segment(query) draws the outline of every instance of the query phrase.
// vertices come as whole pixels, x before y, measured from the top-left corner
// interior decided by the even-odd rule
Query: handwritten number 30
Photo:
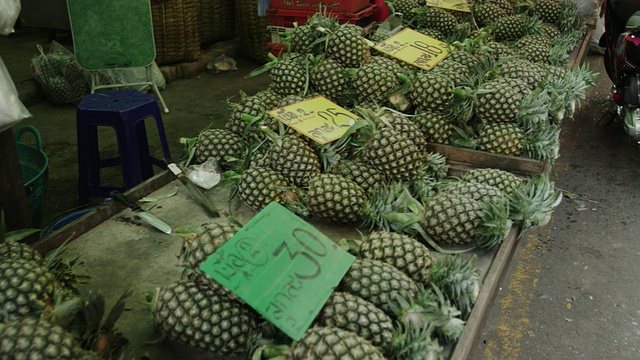
[[[273,256],[278,256],[285,248],[292,262],[297,258],[301,257],[305,259],[313,266],[314,270],[309,274],[305,274],[295,273],[295,276],[301,279],[312,279],[320,275],[321,271],[321,267],[318,261],[311,254],[320,257],[326,256],[327,250],[324,244],[313,234],[303,229],[295,228],[292,233],[293,237],[303,248],[303,250],[293,251],[284,240],[273,252]],[[300,234],[306,235],[322,248],[319,250],[315,249],[309,246],[304,240],[300,238]]]

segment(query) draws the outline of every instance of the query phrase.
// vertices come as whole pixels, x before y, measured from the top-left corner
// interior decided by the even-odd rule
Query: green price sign
[[[331,240],[305,221],[301,219],[276,202],[272,202],[242,227],[238,233],[201,265],[200,269],[229,289],[294,340],[299,340],[322,308],[326,301],[354,261],[354,257],[340,248]]]

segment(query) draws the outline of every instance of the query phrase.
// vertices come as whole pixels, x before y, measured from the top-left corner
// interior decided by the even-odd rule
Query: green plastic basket
[[[42,149],[42,142],[40,134],[36,128],[30,125],[26,125],[18,129],[15,133],[16,148],[17,152],[24,184],[28,197],[28,201],[32,215],[34,226],[38,227],[42,226],[45,206],[45,196],[48,179],[48,157]],[[29,132],[34,135],[36,143],[36,147],[24,143],[20,141],[21,137],[25,132]]]

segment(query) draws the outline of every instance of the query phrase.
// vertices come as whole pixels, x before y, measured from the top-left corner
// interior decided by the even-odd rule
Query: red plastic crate
[[[329,12],[356,12],[366,7],[370,4],[370,0],[271,0],[270,7],[280,9],[304,11],[311,11],[316,12],[320,10],[320,6],[322,6],[322,11],[326,10]]]
[[[276,8],[270,8],[265,11],[269,16],[271,26],[277,26],[290,28],[294,27],[294,23],[301,25],[306,24],[308,18],[312,16],[317,12],[313,11],[309,11],[287,10]],[[372,4],[356,12],[333,13],[329,15],[338,18],[340,23],[350,23],[362,26],[368,24],[368,18],[372,16],[376,9],[376,4]]]

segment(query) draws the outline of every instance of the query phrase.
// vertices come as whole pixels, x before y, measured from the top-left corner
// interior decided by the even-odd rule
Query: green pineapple
[[[270,136],[272,144],[268,152],[269,166],[276,171],[280,173],[296,185],[300,187],[306,187],[311,178],[320,173],[320,160],[314,150],[304,141],[295,135],[276,136],[273,132]]]
[[[556,39],[561,37],[562,35],[558,27],[552,24],[543,22],[540,26],[540,30],[541,30],[543,35],[552,40]]]
[[[554,210],[560,203],[562,199],[562,192],[555,189],[553,182],[550,181],[548,175],[544,174],[526,180],[523,185],[512,194],[510,198],[510,217],[521,226],[522,233],[533,226],[545,226],[550,220]]]
[[[417,74],[413,82],[412,87],[408,95],[415,106],[423,110],[437,110],[441,111],[447,109],[453,97],[452,90],[454,86],[453,81],[444,75],[435,73],[422,71]]]
[[[496,122],[512,122],[517,119],[522,103],[528,91],[528,86],[524,81],[517,79],[499,78],[483,84],[477,95],[476,101],[475,112],[481,120],[491,123]]]
[[[441,31],[431,28],[420,28],[415,30],[422,34],[430,37],[440,41],[444,41],[446,38],[445,33],[444,35]]]
[[[455,16],[449,12],[441,8],[428,6],[423,7],[413,10],[416,14],[415,18],[417,27],[420,28],[427,28],[436,30],[447,36],[453,34],[456,27],[459,23]]]
[[[254,98],[260,101],[263,105],[266,110],[271,110],[278,107],[278,105],[282,98],[282,96],[275,91],[274,87],[271,83],[270,86],[265,90],[258,92],[254,95]]]
[[[221,355],[240,354],[248,354],[253,343],[258,326],[258,315],[247,305],[194,282],[182,280],[157,289],[154,303],[153,320],[155,327],[171,339]]]
[[[416,296],[418,289],[416,283],[407,275],[393,266],[382,261],[365,259],[356,259],[348,271],[343,278],[339,289],[360,297],[372,303],[383,310],[387,313],[391,314],[390,300],[398,294],[404,294],[408,296]]]
[[[517,189],[523,184],[521,179],[515,175],[504,170],[489,168],[484,168],[480,169],[474,169],[465,173],[462,178],[463,181],[474,181],[491,185],[496,187],[507,196],[511,195]]]
[[[506,45],[495,41],[489,41],[486,45],[482,47],[475,50],[474,53],[477,57],[488,57],[486,58],[497,60],[501,58],[510,57],[517,55],[513,50]]]
[[[544,22],[552,24],[557,24],[560,20],[563,14],[563,6],[561,0],[537,0],[533,8],[533,13]]]
[[[94,353],[83,349],[79,341],[70,333],[60,326],[52,323],[44,319],[32,317],[25,317],[20,319],[0,324],[0,358],[5,359],[39,359],[62,360],[66,359],[73,360],[97,360],[102,358]]]
[[[232,297],[236,297],[230,291],[223,287],[209,275],[202,271],[200,267],[207,259],[225,243],[234,236],[239,229],[236,225],[228,222],[221,222],[219,223],[211,223],[205,224],[198,228],[195,232],[183,235],[185,239],[182,247],[180,256],[186,264],[193,272],[197,280],[206,284],[213,289],[220,290],[217,292]]]
[[[350,82],[343,67],[335,60],[331,58],[316,59],[316,64],[310,69],[310,76],[311,84],[315,90],[324,96],[334,101],[340,101],[350,90]]]
[[[451,120],[451,116],[442,112],[432,111],[422,111],[413,116],[411,120],[419,126],[427,142],[431,143],[444,144],[446,145],[451,144],[451,140],[454,130],[454,126]]]
[[[360,244],[358,254],[361,258],[382,261],[391,265],[407,274],[412,279],[417,282],[421,282],[424,269],[430,266],[433,257],[429,249],[424,245],[415,239],[404,234],[381,230],[372,232],[364,237]]]
[[[384,348],[388,346],[392,338],[394,329],[392,319],[380,309],[373,304],[359,297],[346,292],[335,291],[329,298],[318,315],[316,321],[319,326],[337,328],[352,332],[370,342],[377,347]]]
[[[514,10],[513,5],[510,1],[511,0],[490,0],[490,3],[497,6],[504,11],[508,15],[512,15],[514,14]]]
[[[385,176],[391,180],[402,180],[411,178],[420,167],[423,161],[423,157],[418,147],[409,139],[403,134],[388,126],[382,126],[376,132],[370,142],[365,145],[365,152],[367,161],[382,171]]]
[[[540,67],[530,61],[516,58],[517,59],[510,59],[500,62],[495,69],[495,74],[499,77],[521,80],[525,82],[530,90],[532,90],[538,87],[544,78],[544,73]]]
[[[244,202],[255,210],[260,211],[270,203],[275,201],[287,207],[297,208],[296,204],[300,201],[298,192],[292,186],[285,176],[266,166],[253,166],[243,172],[238,181],[237,188],[238,194]]]
[[[511,40],[516,40],[520,38],[526,34],[526,29],[527,25],[526,16],[521,14],[503,17],[498,19],[492,24],[493,28],[492,33],[495,38],[495,40],[499,42]]]
[[[397,77],[396,74],[384,67],[373,63],[363,65],[354,72],[352,86],[361,101],[371,101],[379,103],[386,103],[391,92],[400,86],[400,82]]]
[[[289,353],[286,357],[287,360],[328,359],[378,360],[385,360],[379,349],[363,338],[352,332],[330,327],[314,327],[307,330],[299,341],[295,342],[292,346]]]
[[[473,17],[478,27],[483,27],[491,25],[499,19],[507,16],[507,12],[499,6],[495,4],[491,3],[483,3],[472,6],[472,11]]]
[[[333,174],[339,175],[351,180],[361,187],[366,193],[370,193],[374,189],[381,185],[387,181],[385,175],[380,171],[369,165],[357,160],[344,159],[339,161],[331,168],[330,172]]]
[[[452,80],[455,87],[461,86],[467,83],[471,76],[471,72],[470,68],[457,61],[450,56],[445,59],[437,64],[430,72],[435,73],[441,74]]]
[[[477,135],[477,149],[493,153],[505,155],[518,156],[522,154],[524,149],[525,132],[520,126],[514,123],[493,123],[482,126]]]
[[[342,25],[336,30],[328,35],[327,54],[347,68],[357,68],[369,61],[371,56],[367,40],[361,35],[362,29],[355,25],[346,23]]]
[[[0,320],[4,317],[5,320],[14,320],[29,315],[37,315],[52,310],[56,302],[56,293],[61,291],[60,285],[56,280],[55,275],[49,271],[48,267],[37,260],[31,260],[15,258],[11,259],[3,259],[0,263]]]
[[[384,109],[379,114],[380,121],[381,121],[389,125],[399,133],[403,134],[415,144],[420,151],[424,150],[427,144],[426,140],[419,126],[409,118],[409,116],[401,112],[388,109]]]
[[[212,158],[220,164],[226,161],[226,157],[241,158],[246,148],[241,136],[236,133],[226,129],[206,129],[201,132],[196,140],[194,157],[195,163],[200,164]]]
[[[311,214],[315,215],[326,220],[338,223],[352,223],[361,220],[364,209],[363,208],[366,198],[364,190],[354,182],[340,175],[328,174],[321,174],[312,177],[308,184],[308,188],[305,195],[305,202]]]
[[[244,139],[250,134],[257,124],[251,124],[245,120],[248,117],[258,119],[262,119],[266,117],[266,112],[267,108],[264,103],[260,98],[260,96],[249,96],[243,95],[242,99],[237,103],[232,105],[230,119],[225,125],[225,129],[226,129],[239,135]]]
[[[276,60],[271,69],[270,75],[275,92],[283,96],[290,95],[304,94],[307,92],[309,83],[309,63],[306,58],[300,57],[293,56]]]
[[[511,227],[511,222],[508,217],[508,207],[506,203],[482,203],[462,195],[444,192],[440,193],[425,201],[422,217],[422,224],[427,235],[438,244],[453,245],[470,245],[491,248],[502,241]]]
[[[440,192],[444,192],[457,194],[471,198],[473,200],[483,202],[500,202],[504,200],[505,196],[497,187],[486,184],[473,181],[460,181],[456,180],[456,181],[445,182],[439,189]]]
[[[286,39],[289,44],[289,51],[297,53],[311,53],[313,52],[312,48],[313,44],[317,39],[316,30],[310,25],[305,24],[303,25],[299,25],[295,22],[293,29]]]
[[[403,23],[407,24],[411,22],[415,14],[412,9],[418,8],[422,5],[420,0],[394,0],[389,2],[389,4],[393,11],[393,14],[400,15],[402,16]]]

